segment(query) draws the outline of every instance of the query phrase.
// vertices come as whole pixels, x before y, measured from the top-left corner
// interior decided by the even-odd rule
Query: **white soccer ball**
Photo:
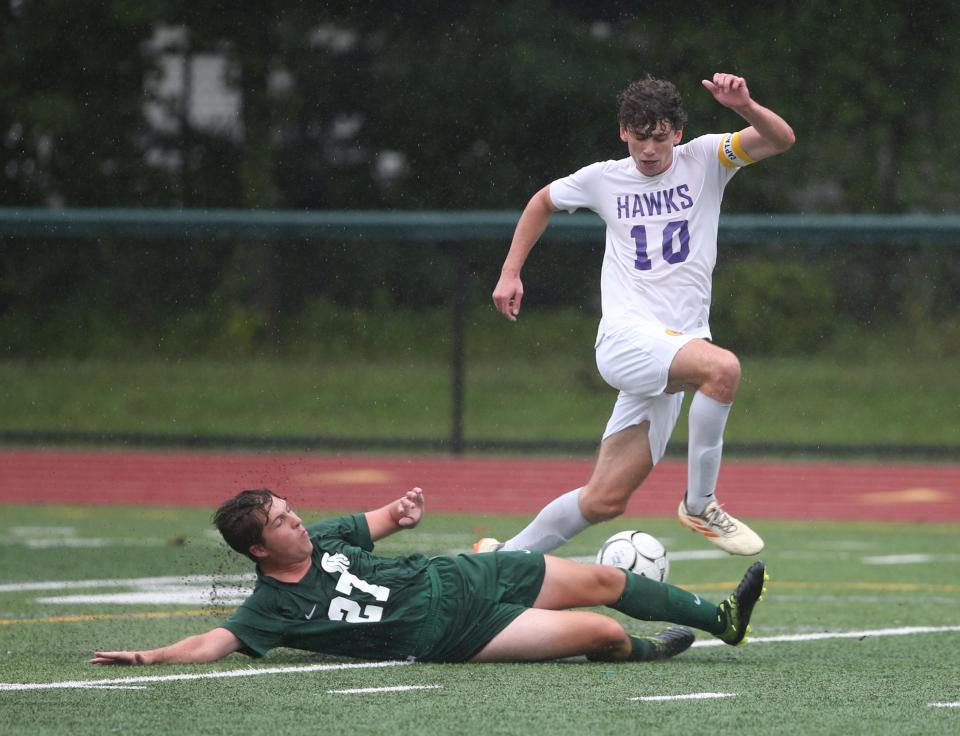
[[[646,532],[630,530],[617,533],[606,540],[601,547],[596,558],[597,564],[612,565],[661,582],[666,581],[669,571],[669,563],[665,549],[659,540]]]

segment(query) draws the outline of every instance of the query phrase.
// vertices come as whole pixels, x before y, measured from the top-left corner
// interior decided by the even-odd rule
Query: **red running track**
[[[478,514],[503,513],[532,514],[560,493],[585,483],[593,460],[498,457],[467,458],[277,453],[245,454],[240,453],[0,449],[0,502],[39,503],[215,506],[225,498],[245,488],[269,487],[302,507],[319,509],[366,510],[395,499],[400,491],[415,486],[423,487],[431,510]],[[753,518],[850,519],[960,523],[960,464],[884,464],[726,460],[722,466],[718,496],[735,514]],[[685,461],[662,461],[631,501],[627,513],[640,516],[673,516],[685,483]]]

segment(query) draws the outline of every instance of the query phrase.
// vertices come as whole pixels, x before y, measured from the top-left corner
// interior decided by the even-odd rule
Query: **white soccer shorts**
[[[684,393],[665,394],[670,366],[678,351],[695,337],[675,332],[655,324],[636,324],[613,333],[601,335],[596,343],[596,359],[599,372],[605,381],[620,392],[603,435],[604,439],[628,427],[649,421],[648,435],[653,463],[657,463],[662,458],[680,413]]]

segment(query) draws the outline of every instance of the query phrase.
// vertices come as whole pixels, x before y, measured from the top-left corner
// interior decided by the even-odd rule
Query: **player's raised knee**
[[[724,349],[720,349],[714,354],[712,377],[716,380],[722,382],[735,384],[739,383],[741,375],[741,365],[739,359],[733,352]]]
[[[716,355],[713,363],[709,382],[713,389],[714,398],[725,403],[733,401],[741,378],[741,364],[736,355],[730,351],[721,349]]]

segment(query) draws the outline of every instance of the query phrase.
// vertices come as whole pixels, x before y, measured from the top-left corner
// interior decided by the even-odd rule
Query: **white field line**
[[[960,626],[941,626],[939,627],[908,627],[840,632],[825,632],[805,634],[772,636],[768,637],[748,637],[749,644],[789,642],[820,641],[822,640],[893,636],[934,633],[947,633],[960,632]],[[724,642],[717,639],[695,641],[692,647],[725,646]]]
[[[667,556],[669,561],[690,560],[701,560],[724,559],[729,557],[729,554],[721,550],[681,550],[677,551],[670,551]],[[595,554],[590,556],[572,556],[567,558],[582,563],[596,563],[596,558]]]
[[[409,664],[409,661],[389,661],[383,662],[296,666],[263,668],[249,668],[219,672],[131,677],[102,680],[67,681],[50,683],[0,683],[0,691],[12,691],[85,688],[132,684],[212,679],[307,672],[390,667]],[[960,632],[960,626],[943,626],[939,627],[911,627],[843,632],[775,636],[750,639],[751,644],[765,643],[811,641],[834,639],[892,636],[915,634]],[[725,645],[719,640],[696,641],[692,646],[720,646]]]
[[[910,554],[884,555],[862,557],[861,561],[865,564],[874,565],[895,565],[918,564],[949,562],[956,562],[960,561],[960,555],[956,554],[935,554],[914,553]]]
[[[643,701],[647,702],[664,701],[689,700],[711,699],[735,697],[737,693],[721,693],[706,692],[702,693],[695,693],[679,695],[670,695],[650,696],[632,697],[627,699],[633,701]]]
[[[874,556],[862,557],[862,563],[870,565],[890,565],[913,564],[919,564],[928,563],[934,561],[935,557],[929,554],[905,554]],[[939,559],[943,560],[945,558],[941,557]]]
[[[360,694],[390,692],[402,692],[416,690],[437,689],[441,689],[442,685],[412,685],[408,686],[399,686],[368,688],[340,689],[336,690],[328,690],[327,694]]]
[[[911,553],[892,555],[874,555],[861,557],[860,561],[867,565],[899,565],[922,564],[960,561],[960,555],[954,554],[935,554]],[[721,550],[678,550],[668,552],[668,561],[692,561],[722,559],[730,556]],[[787,551],[779,553],[783,558],[813,560],[834,559],[840,554],[845,559],[853,559],[853,554],[836,550],[825,549],[817,551]],[[595,556],[574,556],[569,558],[582,563],[595,563]],[[874,545],[864,545],[869,547]]]
[[[960,707],[960,701],[956,702],[944,703],[930,703],[928,707],[949,708],[955,708]]]
[[[146,538],[133,539],[121,538],[63,538],[59,539],[26,539],[19,543],[29,549],[86,548],[104,548],[113,546],[132,547],[157,547],[167,545],[167,541],[162,539]]]
[[[149,586],[171,586],[189,584],[236,582],[253,582],[257,577],[252,573],[246,574],[218,575],[202,575],[155,577],[123,579],[99,579],[64,581],[43,581],[0,584],[0,593],[54,590],[68,590],[98,588],[123,588],[128,587],[141,588]]]
[[[90,688],[135,685],[142,683],[151,683],[259,676],[273,674],[282,674],[353,669],[367,669],[400,666],[410,663],[406,661],[386,661],[388,662],[353,663],[257,668],[250,668],[206,673],[142,676],[100,680],[81,680],[46,683],[0,683],[0,691],[11,691]]]
[[[207,605],[214,603],[221,606],[240,606],[249,596],[252,590],[248,587],[222,586],[216,589],[206,586],[201,587],[185,586],[169,587],[161,586],[155,589],[130,592],[106,594],[79,594],[60,596],[43,596],[36,598],[36,602],[42,604],[87,605]]]
[[[872,604],[880,604],[887,605],[899,602],[916,604],[943,605],[956,606],[960,600],[959,596],[929,596],[911,595],[895,596],[891,595],[879,596],[857,595],[797,595],[777,593],[776,598],[777,602],[793,601],[798,602],[832,602]]]

